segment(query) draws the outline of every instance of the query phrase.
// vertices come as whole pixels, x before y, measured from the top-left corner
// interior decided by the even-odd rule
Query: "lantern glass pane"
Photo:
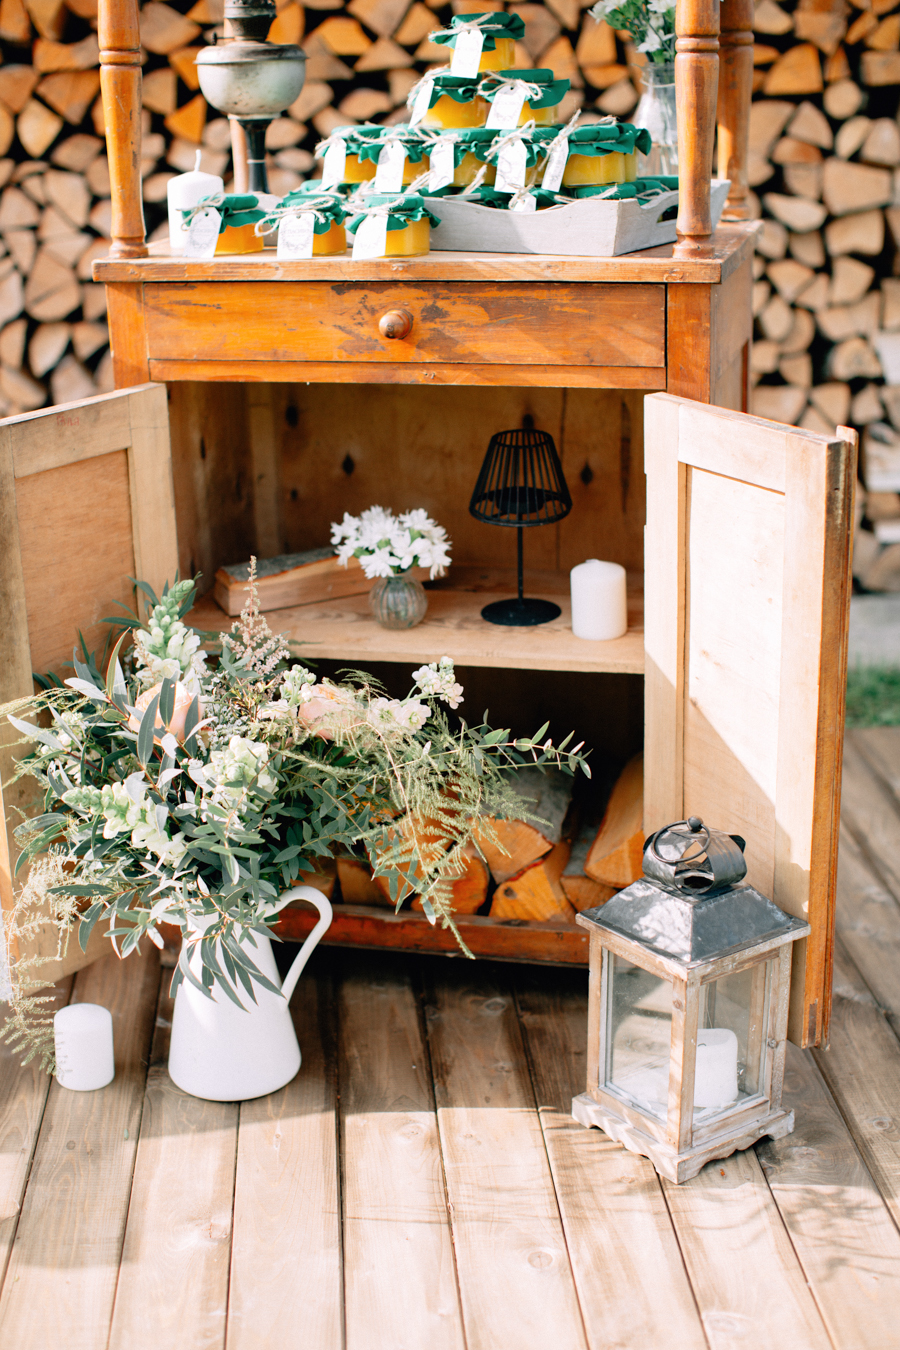
[[[671,1046],[672,1008],[672,985],[670,981],[649,972],[617,955],[609,954],[609,989],[605,1086],[624,1096],[633,1107],[662,1121],[666,1120]]]
[[[695,1072],[694,1123],[702,1122],[724,1111],[735,1109],[765,1092],[766,1072],[768,1007],[776,963],[770,960],[705,984],[701,989]]]

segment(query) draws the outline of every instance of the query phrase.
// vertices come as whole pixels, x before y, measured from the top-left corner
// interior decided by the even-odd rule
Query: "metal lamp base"
[[[579,1123],[587,1127],[598,1127],[627,1150],[648,1157],[660,1175],[677,1185],[696,1176],[707,1162],[728,1157],[737,1151],[746,1149],[763,1137],[781,1138],[794,1130],[794,1112],[776,1109],[744,1126],[705,1141],[693,1148],[682,1152],[646,1134],[607,1106],[601,1105],[586,1092],[572,1099],[572,1114]]]
[[[504,626],[518,626],[527,627],[539,625],[550,621],[560,616],[561,610],[559,606],[549,601],[521,597],[493,602],[482,609],[481,614],[482,618],[491,623]]]

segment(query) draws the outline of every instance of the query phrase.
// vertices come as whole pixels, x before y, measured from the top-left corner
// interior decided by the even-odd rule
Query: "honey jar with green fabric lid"
[[[559,122],[559,105],[571,86],[567,79],[557,79],[551,69],[507,70],[486,73],[480,77],[478,93],[480,97],[487,100],[491,106],[487,119],[487,126],[520,126],[532,119],[537,126],[552,126]],[[516,107],[521,97],[517,120],[498,119],[499,106],[512,100]]]
[[[523,19],[517,14],[499,11],[491,13],[468,13],[456,15],[448,28],[440,29],[429,34],[429,41],[438,45],[446,45],[454,50],[454,59],[450,66],[453,73],[467,74],[465,70],[459,70],[456,54],[457,45],[463,34],[475,32],[481,39],[481,49],[476,70],[483,72],[512,68],[515,63],[515,45],[524,37],[525,27]]]
[[[655,176],[635,179],[634,181],[605,184],[567,186],[563,190],[566,197],[576,200],[595,198],[603,198],[612,201],[638,198],[644,201],[650,201],[653,197],[678,189],[678,176]]]
[[[219,235],[215,251],[216,255],[235,255],[261,251],[264,247],[264,240],[254,232],[256,223],[264,219],[266,212],[260,205],[257,193],[241,194],[216,194],[182,212],[186,226],[190,226],[193,217],[210,207],[220,214]]]
[[[482,127],[450,130],[436,137],[431,148],[431,162],[433,171],[442,167],[440,146],[452,146],[453,176],[451,184],[442,181],[440,191],[447,187],[465,187],[471,184],[483,170],[481,182],[493,185],[496,172],[495,165],[489,162],[489,152],[499,133]]]
[[[350,213],[342,194],[335,190],[312,190],[315,184],[307,183],[289,193],[267,213],[261,225],[256,226],[257,232],[273,243],[282,222],[286,219],[308,215],[313,217],[312,257],[342,255],[347,245],[344,223]]]
[[[390,127],[381,127],[377,136],[369,137],[357,147],[357,152],[361,165],[367,169],[371,166],[372,171],[366,178],[376,179],[382,152],[390,145],[401,147],[405,154],[399,187],[407,187],[429,169],[429,150],[435,138],[434,133],[420,127],[401,124]]]
[[[365,221],[384,222],[386,229],[383,242],[383,252],[366,252],[363,256],[405,257],[424,256],[430,251],[430,228],[440,223],[438,217],[428,207],[421,195],[409,193],[393,194],[368,193],[347,203],[352,213],[346,223],[347,232],[354,235],[354,258],[360,256],[357,247],[359,233]]]
[[[427,73],[410,92],[407,102],[411,110],[411,124],[427,128],[448,129],[483,127],[488,113],[488,104],[479,92],[480,76],[464,77],[452,75],[448,70],[438,70]]]
[[[327,188],[339,184],[355,184],[373,179],[375,175],[375,163],[369,160],[363,161],[360,157],[360,149],[367,141],[380,135],[384,128],[376,124],[338,126],[323,140],[318,143],[315,149],[315,158],[323,160],[322,184]]]
[[[633,182],[637,177],[637,153],[648,154],[651,147],[651,138],[648,130],[625,123],[610,123],[603,122],[575,127],[568,134],[568,156],[562,179],[562,186],[600,185],[618,182]]]

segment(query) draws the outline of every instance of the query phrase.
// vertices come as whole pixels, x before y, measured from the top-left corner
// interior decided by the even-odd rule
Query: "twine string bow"
[[[197,203],[187,210],[186,208],[183,216],[185,225],[189,227],[195,218],[208,209],[217,209],[224,205],[225,201],[225,194],[221,192],[213,194]]]
[[[438,30],[431,34],[432,38],[436,36],[457,36],[460,32],[468,30],[481,30],[486,32],[501,31],[505,28],[505,24],[497,21],[497,16],[493,13],[477,15],[473,18],[457,23],[450,27]]]
[[[324,223],[328,218],[328,208],[334,205],[334,197],[323,194],[296,201],[286,206],[282,205],[272,208],[264,219],[255,223],[254,232],[258,237],[277,231],[282,220],[286,218],[312,214],[317,223]]]

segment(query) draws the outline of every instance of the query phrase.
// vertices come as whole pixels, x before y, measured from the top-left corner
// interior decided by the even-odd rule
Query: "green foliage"
[[[848,727],[861,727],[885,725],[900,725],[900,669],[893,667],[856,667],[849,669],[847,684],[846,719]]]
[[[182,621],[192,582],[177,583],[156,600],[122,667],[123,633],[103,674],[86,652],[73,654],[75,676],[34,696],[25,706],[47,726],[9,717],[32,747],[17,769],[36,778],[43,788],[43,812],[18,827],[22,856],[44,889],[29,892],[27,915],[48,910],[62,933],[75,926],[82,948],[96,924],[104,923],[119,954],[128,955],[145,936],[160,946],[159,922],[178,924],[185,939],[173,987],[186,978],[209,993],[215,984],[237,1001],[267,982],[252,961],[252,935],[275,923],[275,902],[315,860],[336,848],[363,850],[398,898],[402,880],[414,879],[428,917],[453,931],[462,945],[453,917],[452,880],[459,874],[462,852],[486,817],[516,815],[521,805],[509,786],[509,773],[525,763],[589,772],[579,748],[554,747],[543,726],[535,737],[512,739],[508,731],[483,724],[451,731],[441,704],[455,708],[464,697],[448,658],[414,672],[415,687],[404,700],[388,699],[370,678],[356,671],[339,684],[320,682],[304,667],[288,665],[289,651],[260,615],[253,577],[249,605],[224,641],[217,669],[210,669],[198,635]],[[50,846],[57,873],[51,885],[40,860]],[[201,981],[188,967],[188,955],[200,951]]]

